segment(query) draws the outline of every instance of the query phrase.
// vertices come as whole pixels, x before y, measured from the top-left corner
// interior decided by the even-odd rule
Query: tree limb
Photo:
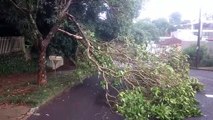
[[[72,3],[72,0],[69,0],[66,5],[64,9],[61,11],[60,16],[63,17],[66,13]]]
[[[28,10],[26,8],[22,8],[17,5],[13,0],[9,0],[15,7],[16,8],[22,12],[25,13],[27,13]]]
[[[46,48],[48,46],[51,40],[54,36],[56,32],[57,32],[59,27],[61,23],[65,17],[67,11],[72,2],[72,0],[69,0],[65,7],[59,14],[57,21],[51,29],[47,36],[45,38],[42,42],[42,46],[43,44]]]
[[[83,37],[76,35],[70,33],[70,32],[63,30],[59,28],[58,31],[59,31],[71,37],[73,37],[78,40],[84,39],[83,38]]]

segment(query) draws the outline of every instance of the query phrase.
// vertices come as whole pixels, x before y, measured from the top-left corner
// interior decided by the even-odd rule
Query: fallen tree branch
[[[83,37],[76,35],[70,33],[70,32],[63,30],[59,28],[58,27],[58,31],[62,32],[62,33],[66,34],[71,37],[73,37],[78,40],[82,40],[83,38]]]

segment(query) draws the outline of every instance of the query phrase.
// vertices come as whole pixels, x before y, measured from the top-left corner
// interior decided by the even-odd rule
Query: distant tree
[[[159,34],[159,30],[150,20],[144,19],[146,20],[142,20],[135,23],[132,28],[132,31],[131,31],[134,38],[136,42],[141,43],[147,43],[151,41],[155,41],[158,40]]]
[[[163,18],[158,18],[160,19],[153,20],[152,22],[159,30],[159,35],[162,36],[166,36],[170,35],[171,32],[175,31],[175,30],[174,26],[170,24],[167,20]]]
[[[179,12],[176,12],[172,13],[169,17],[169,22],[173,25],[179,25],[181,23],[181,19],[182,17],[180,13]]]

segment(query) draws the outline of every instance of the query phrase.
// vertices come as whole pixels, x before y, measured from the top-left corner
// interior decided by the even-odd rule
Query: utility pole
[[[195,65],[196,63],[196,67],[197,69],[200,61],[200,41],[202,38],[202,26],[203,28],[202,22],[202,18],[201,20],[202,12],[200,7],[199,14],[199,22],[198,35],[197,43],[196,52],[196,61]]]

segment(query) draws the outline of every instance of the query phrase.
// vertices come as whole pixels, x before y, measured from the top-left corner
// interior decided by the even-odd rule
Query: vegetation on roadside
[[[172,49],[169,51],[165,51],[158,57],[161,59],[161,63],[159,60],[155,59],[154,60],[152,56],[148,56],[147,59],[157,63],[154,68],[154,72],[146,73],[150,76],[150,80],[157,80],[161,84],[156,84],[150,87],[144,86],[142,85],[138,87],[134,87],[133,89],[129,89],[121,91],[118,96],[118,101],[116,105],[117,107],[117,111],[123,115],[129,120],[149,120],[153,119],[162,120],[182,120],[188,117],[197,116],[202,114],[198,107],[198,103],[195,99],[195,95],[196,91],[200,91],[203,89],[203,85],[199,83],[197,79],[189,77],[189,65],[187,62],[187,56],[182,53]],[[144,63],[141,67],[145,67]],[[159,67],[163,65],[163,67]],[[152,65],[148,67],[152,67]],[[141,74],[144,75],[146,74]]]
[[[146,46],[144,41],[150,41],[156,39],[157,35],[152,32],[158,29],[151,24],[139,26],[143,29],[154,28],[147,31],[135,29],[135,35],[130,35],[129,26],[130,28],[134,18],[138,16],[141,5],[145,0],[135,0],[131,1],[113,0],[102,1],[82,0],[78,1],[74,0],[49,2],[50,0],[42,2],[29,1],[19,2],[18,0],[12,1],[0,0],[10,7],[10,14],[3,4],[1,4],[3,13],[10,19],[15,16],[15,23],[19,25],[27,25],[24,29],[31,29],[33,38],[39,43],[37,47],[40,48],[39,66],[40,70],[37,83],[44,86],[36,86],[31,83],[27,84],[23,84],[25,89],[29,86],[35,86],[35,90],[29,93],[13,94],[17,89],[5,89],[6,92],[1,95],[0,101],[19,103],[23,103],[35,105],[42,103],[59,91],[63,90],[67,87],[73,85],[75,80],[81,80],[95,72],[103,79],[102,85],[106,92],[106,98],[109,104],[113,101],[117,107],[117,111],[128,119],[138,120],[149,119],[183,119],[186,117],[200,115],[194,95],[196,90],[200,89],[198,82],[191,84],[192,80],[189,75],[189,66],[186,55],[176,49],[166,50],[156,55],[146,51]],[[61,32],[61,34],[68,37],[67,42],[71,39],[76,40],[74,44],[79,46],[72,49],[75,53],[77,64],[77,69],[68,75],[61,78],[50,78],[47,85],[45,60],[47,46],[53,44],[49,49],[53,51],[56,50],[55,54],[59,54],[61,49],[50,49],[56,47],[67,45],[65,43],[58,45],[57,40],[50,42],[56,32]],[[117,92],[118,96],[114,96],[110,94],[110,88]],[[169,31],[166,27],[163,32],[158,34],[165,34]],[[69,30],[61,23],[68,24],[68,27],[74,29]],[[99,15],[105,13],[105,18]],[[17,12],[17,7],[21,11]],[[20,32],[23,28],[20,26]],[[48,5],[50,9],[46,9]],[[14,16],[9,15],[14,13]],[[37,17],[40,21],[37,22]],[[136,28],[139,27],[136,23]],[[45,31],[45,26],[48,26]],[[73,56],[73,53],[68,54]]]
[[[1,55],[0,58],[0,75],[6,75],[16,73],[20,73],[33,72],[37,71],[37,65],[36,60],[31,59],[33,60],[26,61],[26,58],[24,57],[24,53],[18,52],[20,53],[13,53],[5,55]]]
[[[187,59],[188,57],[180,51],[175,48],[168,49],[157,54],[153,54],[147,51],[145,44],[136,44],[131,37],[126,37],[122,39],[121,38],[107,43],[96,42],[90,34],[85,34],[90,41],[87,42],[91,43],[88,49],[82,46],[80,50],[84,51],[82,57],[91,62],[90,66],[93,66],[103,78],[103,82],[100,83],[106,91],[106,97],[109,104],[112,103],[112,99],[116,99],[117,111],[127,118],[131,120],[156,119],[163,119],[170,120],[183,119],[187,117],[196,116],[201,114],[196,102],[195,97],[196,90],[202,89],[200,84],[196,79],[189,76],[189,64]],[[111,89],[118,92],[118,96],[114,96],[110,94]],[[91,49],[92,55],[88,54],[90,53],[89,48]],[[137,95],[139,99],[135,101]],[[140,93],[142,97],[138,96]],[[97,46],[91,46],[95,44]],[[143,105],[147,104],[151,106]]]
[[[199,67],[212,67],[213,65],[213,57],[209,55],[209,53],[207,51],[206,45],[205,47],[204,45],[200,47],[199,58]],[[188,55],[189,57],[188,59],[191,66],[191,67],[195,67],[196,65],[196,47],[198,47],[194,44],[195,45],[192,45],[189,47],[185,49],[184,48],[184,53]]]
[[[183,84],[170,88],[163,88],[157,87],[153,88],[148,92],[150,93],[144,93],[144,90],[140,88],[137,88],[133,90],[128,90],[120,93],[119,96],[120,103],[116,106],[118,106],[118,112],[119,112],[125,116],[128,120],[150,120],[154,119],[163,120],[183,120],[184,118],[194,116],[201,115],[201,111],[197,108],[197,103],[195,99],[194,98],[195,92],[189,84]]]
[[[39,86],[33,81],[21,83],[19,85],[15,85],[11,87],[4,86],[3,88],[3,92],[0,93],[0,103],[7,103],[24,104],[32,106],[37,106],[42,104],[46,102],[62,92],[66,89],[74,86],[80,83],[86,78],[94,74],[94,70],[93,72],[92,69],[88,68],[82,64],[81,63],[81,68],[78,68],[70,72],[60,73],[49,73],[49,78],[48,76],[49,81],[47,85],[43,86]]]

